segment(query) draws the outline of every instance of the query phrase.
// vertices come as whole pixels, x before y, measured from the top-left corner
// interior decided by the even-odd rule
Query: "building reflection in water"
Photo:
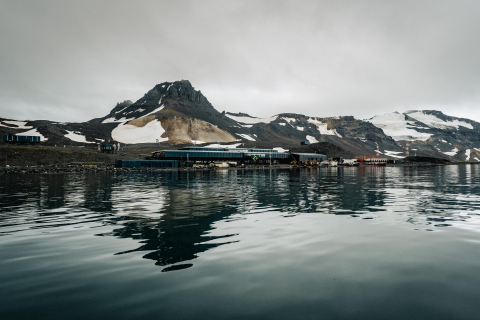
[[[192,261],[202,252],[232,242],[231,238],[235,234],[214,235],[216,221],[231,219],[242,219],[242,215],[257,214],[267,211],[278,212],[280,217],[289,217],[303,213],[320,213],[369,218],[402,223],[406,222],[422,226],[449,226],[453,221],[468,221],[468,213],[478,214],[480,206],[479,189],[480,173],[476,166],[460,166],[373,168],[368,167],[350,168],[326,168],[279,170],[227,170],[190,172],[174,171],[139,173],[110,173],[58,175],[0,175],[0,222],[2,227],[9,225],[5,232],[15,232],[28,223],[33,228],[44,228],[88,222],[92,222],[115,226],[111,232],[98,235],[134,239],[140,242],[138,248],[117,253],[145,252],[143,258],[152,260],[166,272],[192,266]]]

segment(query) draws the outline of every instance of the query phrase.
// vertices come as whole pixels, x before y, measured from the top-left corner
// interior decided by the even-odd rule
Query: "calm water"
[[[246,171],[73,174],[69,175],[1,175],[0,182],[0,319],[131,319],[136,318],[179,319],[480,319],[480,166],[463,165],[428,168],[358,168]]]

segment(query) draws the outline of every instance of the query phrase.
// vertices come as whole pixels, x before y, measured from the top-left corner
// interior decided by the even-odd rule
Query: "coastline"
[[[427,163],[422,162],[418,163],[390,164],[386,166],[346,166],[330,167],[308,166],[300,166],[287,164],[265,165],[248,165],[244,167],[189,167],[167,168],[117,168],[110,164],[104,165],[92,164],[80,164],[54,165],[30,166],[22,166],[0,167],[0,175],[7,174],[54,174],[77,173],[121,172],[142,172],[187,171],[187,172],[236,170],[237,171],[264,170],[290,170],[297,169],[301,170],[310,169],[315,169],[326,170],[352,168],[356,169],[363,168],[371,168],[378,169],[392,167],[423,167],[444,166],[455,165],[480,164],[480,163],[451,163],[447,164],[433,163]]]

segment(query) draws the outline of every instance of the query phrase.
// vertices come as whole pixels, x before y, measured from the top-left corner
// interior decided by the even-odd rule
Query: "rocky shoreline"
[[[243,167],[190,167],[168,168],[117,168],[112,165],[67,165],[63,166],[53,165],[22,167],[24,166],[0,167],[0,175],[7,174],[54,174],[77,173],[88,173],[111,172],[150,172],[173,171],[206,171],[229,170],[249,170],[284,169],[316,169],[320,167],[309,167],[284,164],[285,165],[250,165]],[[440,163],[429,163],[421,162],[419,163],[406,163],[391,165],[387,165],[387,167],[419,167],[438,166],[471,164],[469,163],[450,163],[446,164]],[[370,166],[352,167],[354,168],[361,168],[366,167],[373,168]],[[338,168],[344,168],[346,167],[340,166]],[[474,165],[478,163],[470,163]]]
[[[218,167],[190,167],[168,168],[117,168],[112,165],[101,166],[87,165],[80,165],[58,166],[53,165],[49,166],[18,167],[8,167],[0,168],[0,174],[50,174],[73,173],[87,173],[110,172],[150,172],[173,171],[205,171],[228,170],[239,170],[272,169],[288,169],[293,166],[288,165],[274,165],[270,166],[266,165],[252,165],[244,167],[226,167],[222,168]]]

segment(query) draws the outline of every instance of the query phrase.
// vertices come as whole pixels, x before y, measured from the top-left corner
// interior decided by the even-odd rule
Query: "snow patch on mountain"
[[[129,121],[132,120],[140,118],[140,117],[134,117],[128,118],[124,117],[127,115],[135,112],[136,113],[145,111],[146,110],[142,108],[138,108],[140,109],[130,111],[122,114],[125,116],[120,119],[115,119],[115,117],[108,118],[102,121],[102,123],[124,123]],[[161,111],[164,107],[164,105],[161,105],[161,106],[146,114],[142,116],[141,117],[145,117],[154,113]],[[117,113],[121,112],[120,110],[119,112],[115,112]],[[124,109],[122,111],[126,109],[124,107]]]
[[[319,142],[315,137],[308,135],[307,134],[306,139],[311,143],[317,143]]]
[[[126,106],[126,107],[114,113],[117,114],[123,112],[125,109],[129,107],[130,106]]]
[[[115,119],[113,116],[112,118],[108,118],[102,121],[102,123],[124,123],[129,121],[135,119],[135,117],[131,118],[129,118],[123,117],[119,119]]]
[[[225,113],[226,116],[238,122],[245,124],[250,124],[265,123],[269,123],[277,119],[277,116],[275,116],[268,118],[258,118],[243,116],[234,116],[227,113]]]
[[[34,127],[30,126],[26,126],[27,122],[11,120],[3,120],[0,122],[0,126],[1,126],[14,129],[31,129]],[[8,126],[7,126],[1,123],[1,122],[15,126],[16,127]]]
[[[471,151],[472,150],[468,149],[465,151],[466,159],[465,161],[469,161],[470,159],[470,155]]]
[[[294,122],[298,121],[294,118],[282,117],[282,119],[286,121],[286,122],[290,124],[292,122]]]
[[[38,132],[36,128],[27,131],[15,134],[16,135],[33,136],[38,136],[40,137],[40,141],[47,141],[48,139],[49,138],[45,138],[42,134]]]
[[[215,144],[211,144],[206,146],[206,147],[211,148],[224,148],[229,149],[229,148],[233,149],[236,148],[242,144],[243,143],[238,143],[230,145]]]
[[[469,129],[473,129],[473,126],[469,123],[462,121],[457,120],[451,121],[445,121],[435,116],[430,114],[426,114],[421,111],[411,111],[404,113],[412,118],[416,119],[417,121],[421,122],[430,127],[440,129],[450,129],[453,127],[457,129],[460,125]]]
[[[154,143],[158,141],[161,142],[168,141],[168,138],[162,138],[161,136],[165,131],[161,125],[160,121],[158,119],[154,119],[142,127],[121,123],[112,131],[112,138],[117,141],[124,143]]]
[[[257,141],[254,138],[249,135],[245,134],[236,133],[236,135],[237,135],[245,139],[252,141]]]
[[[395,141],[410,140],[416,140],[425,141],[429,139],[433,134],[423,132],[419,132],[414,130],[415,126],[413,126],[407,122],[405,115],[397,112],[376,116],[366,121],[371,123],[378,128],[383,130],[385,134],[391,136]]]
[[[451,156],[455,156],[458,152],[459,150],[455,147],[452,151],[446,152],[442,152],[445,154]]]
[[[64,135],[67,138],[73,141],[83,143],[96,143],[94,142],[87,141],[85,136],[76,132],[66,130],[68,133]]]
[[[297,130],[302,131],[304,130],[304,127],[297,127]]]
[[[160,111],[164,109],[165,106],[163,104],[158,108],[157,108],[154,110],[145,115],[141,116],[144,117]]]
[[[328,124],[317,120],[314,118],[309,118],[307,121],[317,126],[318,130],[319,130],[320,134],[325,135],[335,135],[341,138],[343,137],[335,131],[337,130],[335,129],[326,129],[328,128]]]

